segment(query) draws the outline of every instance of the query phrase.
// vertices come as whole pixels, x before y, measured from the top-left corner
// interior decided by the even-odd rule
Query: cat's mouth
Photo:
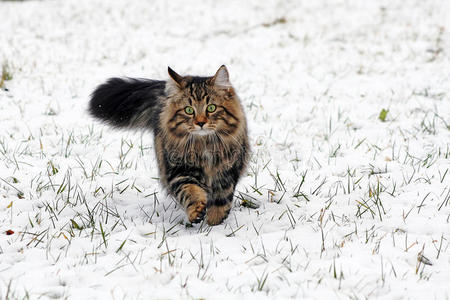
[[[206,128],[202,128],[200,129],[193,129],[195,130],[191,131],[191,134],[198,136],[205,136],[213,133],[214,131],[212,129]]]

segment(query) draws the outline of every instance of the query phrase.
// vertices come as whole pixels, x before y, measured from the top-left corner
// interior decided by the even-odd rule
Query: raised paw
[[[183,187],[183,193],[182,191],[183,198],[183,202],[185,206],[186,213],[190,223],[197,223],[201,222],[204,218],[206,211],[207,194],[201,187],[192,184],[188,184]]]
[[[206,211],[206,202],[198,201],[193,202],[189,203],[186,209],[186,211],[188,218],[191,223],[197,223],[201,222],[204,218]]]
[[[228,215],[230,211],[231,207],[231,203],[229,203],[222,206],[217,206],[213,205],[208,208],[206,214],[206,221],[208,225],[212,226],[220,224]]]

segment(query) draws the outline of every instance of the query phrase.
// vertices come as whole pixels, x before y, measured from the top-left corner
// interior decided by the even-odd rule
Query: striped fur
[[[186,211],[189,221],[195,223],[199,222],[205,218],[209,225],[219,225],[227,216],[230,210],[236,185],[246,166],[249,154],[249,147],[246,120],[240,101],[230,83],[226,67],[222,66],[213,77],[180,76],[169,68],[170,80],[160,81],[144,79],[129,79],[113,78],[101,85],[93,92],[89,107],[90,114],[96,118],[118,128],[134,128],[149,129],[153,131],[155,147],[161,180],[168,192],[176,198]],[[214,111],[208,111],[208,105],[214,105]],[[186,107],[192,108],[192,115],[187,112]]]

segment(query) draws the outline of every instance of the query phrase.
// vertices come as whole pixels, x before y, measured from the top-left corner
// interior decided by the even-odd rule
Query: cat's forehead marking
[[[200,102],[204,100],[207,95],[206,84],[205,82],[191,82],[188,86],[190,99],[192,96],[192,99],[198,102]]]

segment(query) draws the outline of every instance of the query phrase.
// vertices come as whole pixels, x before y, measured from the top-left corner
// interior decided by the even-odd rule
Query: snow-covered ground
[[[0,92],[0,299],[290,299],[450,299],[450,1],[273,1],[125,1],[73,0],[67,1],[0,1],[0,61],[6,78]],[[87,100],[94,87],[113,75],[167,79],[167,65],[181,74],[212,75],[221,64],[226,64],[247,113],[253,154],[246,176],[241,180],[230,217],[220,226],[187,225],[184,213],[160,188],[150,133],[115,131],[93,121],[86,113]]]

